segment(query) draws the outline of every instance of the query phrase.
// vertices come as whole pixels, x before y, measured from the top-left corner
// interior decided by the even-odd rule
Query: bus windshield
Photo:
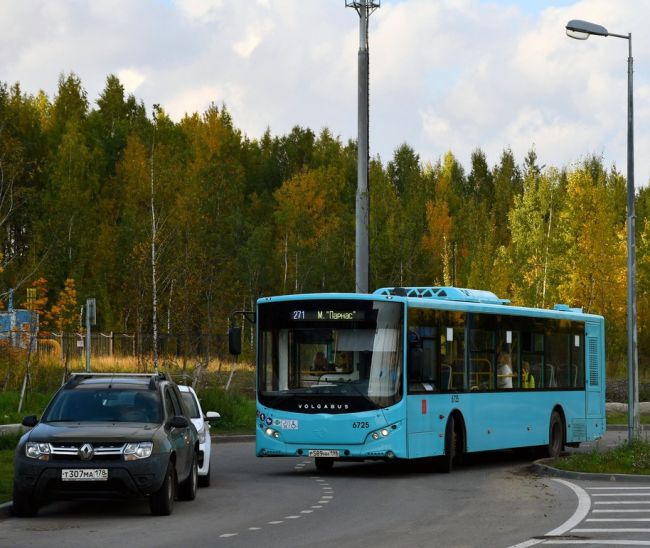
[[[402,396],[403,305],[392,301],[348,300],[308,300],[261,303],[259,309],[258,397],[262,404],[280,409],[309,413],[330,412],[349,412],[387,407],[398,402]]]

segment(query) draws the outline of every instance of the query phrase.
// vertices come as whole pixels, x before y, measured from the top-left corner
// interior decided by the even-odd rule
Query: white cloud
[[[468,169],[471,151],[480,146],[494,165],[505,147],[511,147],[520,162],[533,144],[542,163],[559,167],[573,163],[589,153],[603,154],[605,161],[624,170],[626,155],[626,40],[593,37],[582,43],[566,38],[563,25],[573,18],[592,20],[622,34],[633,32],[635,63],[636,184],[646,184],[650,176],[650,158],[643,154],[650,144],[650,70],[650,39],[644,24],[650,17],[650,3],[627,0],[548,0],[386,0],[370,19],[370,151],[388,161],[399,144],[407,141],[425,161],[434,161],[451,149]],[[96,0],[87,3],[32,0],[28,3],[0,1],[0,74],[9,84],[19,80],[24,91],[34,93],[43,88],[53,97],[59,73],[73,71],[80,76],[91,100],[98,98],[108,74],[113,73],[148,106],[160,102],[173,117],[225,102],[239,127],[251,137],[260,136],[267,126],[278,135],[298,124],[318,131],[325,125],[345,140],[356,137],[358,15],[338,0],[261,0],[241,2],[220,0]]]
[[[120,81],[123,85],[127,93],[133,93],[146,79],[145,75],[139,72],[135,69],[129,68],[125,68],[118,71],[117,75]]]
[[[175,95],[165,102],[165,109],[168,115],[173,119],[179,120],[186,114],[191,114],[195,112],[203,113],[213,103],[220,107],[222,103],[226,103],[231,108],[240,109],[244,101],[245,91],[237,84],[230,83],[222,86],[202,86],[197,88],[193,87],[182,91]]]
[[[210,21],[216,19],[219,10],[223,8],[224,3],[223,0],[175,0],[175,3],[183,15],[189,19],[201,21]]]
[[[257,48],[261,41],[261,37],[253,30],[249,30],[245,38],[233,44],[232,49],[241,57],[246,58],[250,56],[253,51]]]

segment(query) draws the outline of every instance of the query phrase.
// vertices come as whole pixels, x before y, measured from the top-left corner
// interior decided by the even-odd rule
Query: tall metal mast
[[[380,0],[346,0],[346,7],[353,7],[360,16],[360,25],[358,63],[358,178],[356,198],[356,271],[355,292],[360,293],[368,293],[368,213],[369,209],[368,188],[369,132],[369,59],[368,36],[368,20],[371,13],[380,6]]]

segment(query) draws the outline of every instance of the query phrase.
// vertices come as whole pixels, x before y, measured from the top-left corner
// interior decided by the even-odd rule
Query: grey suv
[[[56,393],[39,421],[36,416],[25,417],[23,425],[34,428],[22,436],[16,449],[13,500],[13,512],[19,516],[33,516],[40,506],[52,500],[79,498],[148,498],[153,515],[170,515],[175,499],[192,500],[196,497],[198,478],[197,468],[199,445],[198,434],[188,415],[177,386],[163,374],[76,374]]]

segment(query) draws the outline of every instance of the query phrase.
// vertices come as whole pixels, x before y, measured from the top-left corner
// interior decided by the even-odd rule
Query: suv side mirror
[[[189,422],[187,418],[179,415],[173,417],[170,421],[170,426],[174,428],[185,428],[189,426]]]
[[[205,416],[205,420],[212,421],[210,420],[215,420],[221,418],[221,416],[218,412],[212,411],[208,411]]]
[[[231,327],[228,332],[229,342],[229,350],[230,354],[235,355],[241,354],[241,327]]]
[[[32,415],[24,417],[21,424],[24,426],[29,427],[33,427],[37,425],[38,421],[37,416],[35,415]]]

